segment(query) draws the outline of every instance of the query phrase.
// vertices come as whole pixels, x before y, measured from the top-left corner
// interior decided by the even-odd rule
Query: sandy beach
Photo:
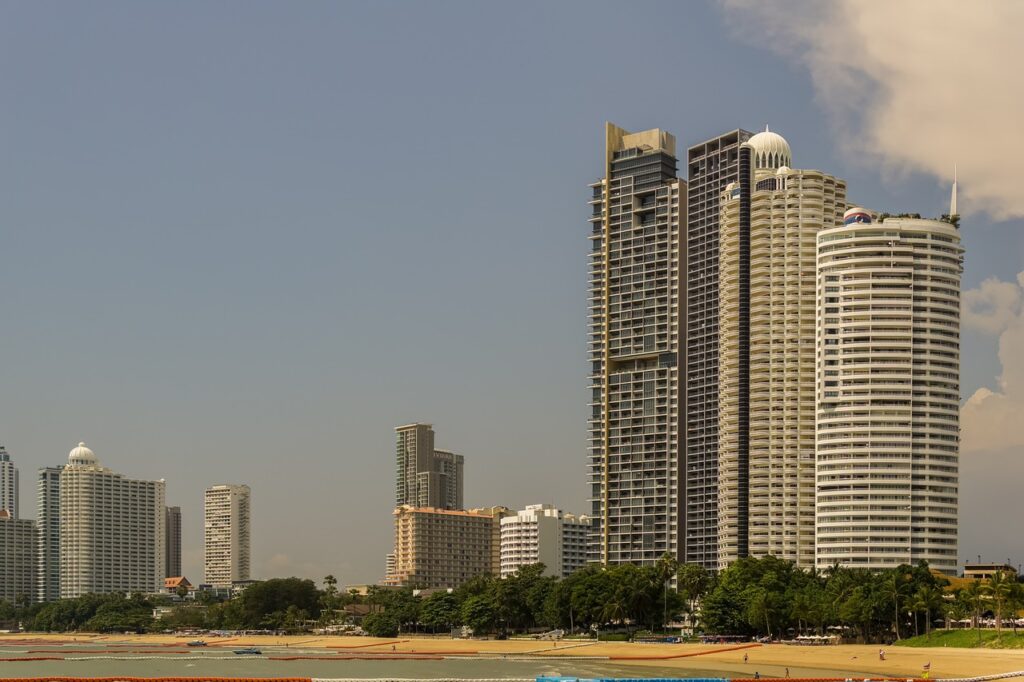
[[[830,677],[845,671],[858,671],[870,676],[919,677],[926,663],[930,663],[932,678],[967,677],[1024,670],[1024,650],[885,647],[886,661],[878,660],[878,646],[860,645],[819,646],[748,645],[656,644],[567,640],[559,643],[531,640],[458,640],[446,638],[403,636],[393,639],[305,635],[301,636],[274,636],[206,637],[209,647],[275,646],[308,650],[323,649],[333,655],[341,653],[383,660],[423,656],[494,657],[537,656],[547,658],[602,657],[621,665],[635,666],[637,675],[642,677],[644,666],[678,669],[681,677],[690,669],[719,672],[725,677],[753,677],[756,671],[762,677],[783,677],[788,667],[791,677]],[[107,641],[112,645],[138,644],[140,649],[182,647],[193,637],[165,635],[52,635],[24,633],[0,636],[0,646],[37,643],[41,646],[62,644],[67,648],[77,642],[94,646]]]

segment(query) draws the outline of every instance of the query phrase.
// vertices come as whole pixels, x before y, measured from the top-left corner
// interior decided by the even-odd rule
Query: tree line
[[[524,567],[508,578],[480,576],[449,592],[373,587],[364,595],[339,590],[336,578],[327,575],[320,590],[310,579],[286,578],[257,582],[232,600],[218,601],[212,594],[199,592],[196,600],[172,605],[169,597],[92,595],[21,608],[0,601],[0,623],[22,622],[27,629],[45,631],[83,630],[104,632],[197,629],[301,631],[347,621],[351,616],[345,607],[361,603],[362,628],[373,636],[393,636],[403,632],[441,633],[465,625],[478,634],[508,634],[549,629],[630,636],[638,631],[662,632],[670,623],[688,622],[698,632],[715,635],[786,638],[804,634],[837,634],[863,642],[889,641],[927,632],[941,619],[968,620],[976,627],[987,613],[995,618],[997,628],[1024,606],[1024,590],[1014,576],[999,574],[987,581],[966,582],[960,589],[950,590],[948,580],[930,571],[925,563],[882,571],[836,567],[823,571],[808,571],[775,557],[741,559],[715,575],[696,565],[680,565],[667,556],[653,565],[588,566],[562,579],[545,575],[542,563]],[[169,612],[154,620],[153,608],[161,605],[170,606]]]

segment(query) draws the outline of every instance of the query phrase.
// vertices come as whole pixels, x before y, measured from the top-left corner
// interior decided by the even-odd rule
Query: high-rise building
[[[925,560],[933,568],[952,575],[957,569],[958,516],[960,283],[963,251],[957,226],[948,222],[907,218],[877,218],[862,208],[851,208],[845,212],[843,225],[822,230],[817,235],[817,280],[816,561],[819,569],[834,565],[878,569]]]
[[[14,519],[19,518],[19,486],[18,471],[5,447],[0,446],[0,511],[8,511]]]
[[[439,450],[434,448],[434,432],[431,424],[415,423],[396,427],[396,506],[407,505],[448,509],[461,509],[463,505],[463,479],[464,457],[446,450]]]
[[[34,603],[37,597],[36,578],[37,574],[36,535],[36,523],[31,520],[17,519],[9,510],[0,510],[0,601],[5,601],[17,605]]]
[[[606,125],[604,178],[592,184],[589,283],[589,337],[591,408],[588,429],[588,472],[593,523],[588,550],[589,560],[609,564],[629,562],[653,565],[664,553],[680,558],[682,460],[679,432],[681,412],[680,370],[683,360],[681,317],[683,301],[681,264],[685,251],[682,233],[686,184],[677,177],[676,141],[672,135],[657,128],[633,134],[610,123]]]
[[[541,563],[545,565],[545,575],[563,578],[586,565],[586,541],[590,525],[588,516],[576,516],[546,504],[529,505],[528,507],[500,520],[500,574],[503,578],[513,574],[523,566]]]
[[[60,598],[60,578],[61,574],[60,555],[60,476],[63,466],[39,468],[37,482],[37,536],[38,540],[37,559],[37,576],[36,581],[37,601],[42,602],[54,601]]]
[[[395,543],[394,570],[385,580],[383,584],[409,586],[417,588],[456,588],[473,578],[483,575],[497,575],[500,570],[500,519],[509,511],[502,507],[468,510],[453,510],[417,507],[402,505],[395,509]]]
[[[816,170],[792,170],[790,147],[782,137],[766,130],[740,145],[739,167],[743,169],[738,182],[727,185],[720,202],[719,270],[718,527],[718,562],[720,569],[741,557],[770,555],[796,562],[802,569],[814,567],[815,493],[815,310],[816,235],[822,228],[842,225],[846,191],[845,182]]]
[[[682,332],[685,337],[684,385],[681,391],[685,398],[682,444],[684,467],[682,487],[681,561],[703,565],[707,569],[717,569],[718,515],[718,451],[719,271],[719,200],[726,186],[739,180],[739,148],[752,134],[744,130],[737,129],[690,147],[687,156],[688,187],[686,192],[684,253],[684,315]]]
[[[163,584],[165,563],[165,482],[132,480],[101,466],[95,454],[82,443],[70,452],[68,463],[60,472],[60,594],[63,599],[90,593],[157,592]]]
[[[181,511],[179,506],[166,507],[165,516],[166,524],[165,577],[181,577]]]
[[[204,517],[205,565],[205,582],[215,587],[230,587],[235,581],[246,581],[250,579],[251,503],[251,491],[248,485],[215,485],[205,491]]]

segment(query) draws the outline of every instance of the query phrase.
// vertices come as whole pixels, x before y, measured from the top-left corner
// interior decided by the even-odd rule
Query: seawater
[[[281,661],[268,660],[268,656],[329,656],[337,654],[337,650],[275,647],[260,647],[264,656],[237,656],[228,648],[198,648],[181,654],[133,655],[127,646],[124,652],[105,653],[118,647],[109,643],[98,645],[79,643],[64,645],[5,645],[0,642],[0,659],[58,656],[87,660],[31,661],[0,661],[0,678],[27,677],[154,677],[177,676],[200,677],[267,677],[455,679],[534,678],[541,676],[566,676],[586,678],[615,677],[626,678],[649,677],[720,677],[721,673],[701,670],[647,666],[629,666],[601,660],[519,660],[456,658],[440,660],[389,660],[383,657],[366,660],[306,660]],[[79,653],[90,648],[103,649],[103,653]],[[133,649],[154,649],[143,645],[132,645]]]

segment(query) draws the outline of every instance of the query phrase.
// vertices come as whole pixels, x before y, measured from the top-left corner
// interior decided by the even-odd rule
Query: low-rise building
[[[964,573],[963,578],[968,579],[977,580],[981,579],[986,580],[991,579],[996,572],[1001,573],[1012,580],[1016,580],[1017,576],[1017,569],[1010,564],[996,563],[967,563],[964,567]]]

